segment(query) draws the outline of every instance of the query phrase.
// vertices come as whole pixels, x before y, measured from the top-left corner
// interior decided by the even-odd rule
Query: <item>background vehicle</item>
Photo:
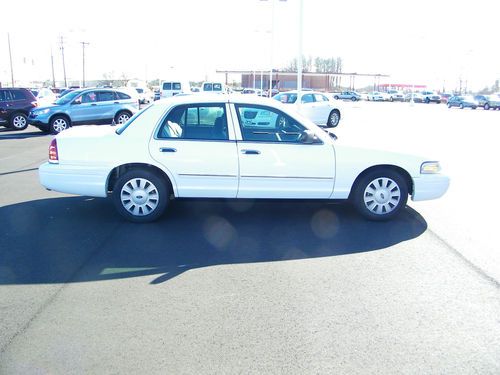
[[[186,81],[176,80],[178,81],[172,80],[166,80],[161,82],[160,87],[160,98],[167,98],[182,93],[191,93],[190,83]]]
[[[500,97],[493,95],[476,95],[475,97],[474,95],[474,100],[478,102],[478,106],[483,107],[484,110],[495,109],[500,109]]]
[[[139,103],[144,104],[149,103],[154,101],[154,94],[149,88],[145,87],[136,87],[135,90],[137,91]]]
[[[341,99],[346,100],[357,101],[361,99],[361,95],[358,93],[354,91],[343,91],[345,92],[338,93],[334,93],[332,94],[333,98],[337,100]]]
[[[389,101],[393,102],[394,101],[399,101],[403,102],[405,100],[405,96],[404,95],[401,91],[393,90],[388,90],[387,93],[389,97]]]
[[[136,99],[123,90],[113,89],[99,89],[82,89],[71,92],[57,100],[54,105],[38,108],[30,112],[28,119],[28,123],[37,127],[43,131],[51,132],[55,134],[75,125],[90,124],[109,124],[113,121],[119,124],[124,123],[138,110],[138,103]]]
[[[38,106],[43,106],[48,105],[54,103],[56,99],[57,101],[57,96],[51,89],[45,88],[42,88],[38,89],[33,89],[31,90],[34,96],[35,96],[38,103]]]
[[[202,92],[221,93],[227,93],[230,91],[228,87],[224,84],[220,82],[204,82],[202,85],[201,90]]]
[[[368,94],[368,101],[389,101],[389,97],[386,93],[382,92],[375,91]]]
[[[469,108],[476,109],[478,106],[478,102],[471,96],[454,96],[449,99],[447,104],[448,108],[457,107],[462,108],[460,109]]]
[[[252,94],[260,96],[263,96],[263,90],[259,89],[250,88],[246,88],[241,91],[241,94]]]
[[[445,103],[446,104],[448,102],[449,98],[453,96],[453,94],[446,93],[442,93],[440,94],[441,98],[441,103]]]
[[[0,125],[2,126],[9,127],[15,130],[22,130],[26,128],[28,124],[28,116],[30,111],[38,105],[35,97],[30,90],[23,88],[0,88]]]
[[[409,102],[413,101],[415,103],[422,103],[423,101],[423,95],[417,92],[410,93],[412,92],[405,94],[405,101]]]
[[[441,96],[438,94],[434,92],[430,91],[423,91],[421,92],[423,99],[422,97],[423,102],[428,103],[426,104],[433,102],[438,104],[441,103]]]
[[[300,96],[297,101],[298,91],[287,91],[274,96],[273,98],[284,104],[293,105],[298,112],[312,121],[317,125],[329,127],[335,127],[339,124],[341,117],[340,108],[324,94],[319,92],[309,91],[303,92],[301,91]]]

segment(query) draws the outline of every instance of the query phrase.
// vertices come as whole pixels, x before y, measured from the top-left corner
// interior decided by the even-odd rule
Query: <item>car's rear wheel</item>
[[[380,221],[387,220],[398,214],[406,205],[408,197],[408,187],[406,181],[400,173],[386,168],[381,168],[372,171],[363,176],[359,179],[354,187],[352,198],[354,205],[360,214],[371,220]]]
[[[489,110],[490,108],[489,104],[487,103],[485,103],[484,106],[484,110]]]
[[[10,127],[15,130],[23,130],[27,128],[28,124],[27,120],[27,116],[24,114],[19,112],[13,114],[10,119]]]
[[[448,108],[451,108],[453,106],[449,103],[447,104]]]
[[[352,97],[351,99],[353,102],[357,101],[357,98],[356,97]]]
[[[131,116],[132,116],[130,112],[126,111],[121,111],[117,113],[115,117],[115,122],[118,124],[123,124],[129,120]]]
[[[327,127],[335,127],[339,124],[340,118],[340,112],[337,110],[332,110],[329,115],[327,123]]]
[[[460,104],[460,109],[464,109],[464,105],[462,104]]]
[[[50,132],[53,134],[57,134],[69,128],[70,127],[70,123],[68,119],[66,117],[62,116],[56,116],[51,119],[50,124]]]
[[[126,219],[133,222],[151,222],[156,220],[165,212],[168,201],[168,189],[164,180],[156,174],[145,170],[135,169],[129,171],[124,174],[117,180],[113,190],[112,197],[113,202],[118,212]]]

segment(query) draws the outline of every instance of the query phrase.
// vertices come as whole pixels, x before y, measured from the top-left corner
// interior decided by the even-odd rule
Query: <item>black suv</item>
[[[27,119],[30,110],[37,106],[37,102],[35,97],[28,89],[20,88],[0,88],[0,126],[10,127],[15,130],[22,130],[26,128],[28,124]]]

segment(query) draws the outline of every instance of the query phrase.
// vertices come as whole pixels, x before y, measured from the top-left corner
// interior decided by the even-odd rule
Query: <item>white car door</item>
[[[299,113],[306,117],[318,125],[321,121],[318,109],[317,104],[312,93],[307,93],[302,95],[300,103],[296,103]]]
[[[288,115],[274,108],[258,105],[234,104],[234,118],[238,118],[241,141],[237,142],[240,173],[238,193],[238,198],[329,198],[333,192],[335,171],[335,159],[334,150],[331,144],[320,142],[306,144],[299,139],[307,128]]]
[[[177,189],[178,197],[193,197],[236,198],[238,182],[238,164],[237,147],[234,138],[233,126],[228,126],[227,104],[222,103],[212,104],[204,104],[180,105],[171,110],[164,118],[158,130],[151,141],[149,149],[152,157],[170,171]]]

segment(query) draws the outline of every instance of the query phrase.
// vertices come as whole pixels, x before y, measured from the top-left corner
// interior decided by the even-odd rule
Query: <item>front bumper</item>
[[[430,200],[439,198],[445,194],[448,189],[450,182],[449,177],[444,175],[438,174],[430,174],[428,175],[420,175],[419,177],[413,178],[413,187],[412,200],[415,201]]]
[[[96,197],[107,197],[107,179],[111,168],[89,166],[62,165],[46,162],[39,167],[39,179],[41,184],[47,189],[65,193]]]

